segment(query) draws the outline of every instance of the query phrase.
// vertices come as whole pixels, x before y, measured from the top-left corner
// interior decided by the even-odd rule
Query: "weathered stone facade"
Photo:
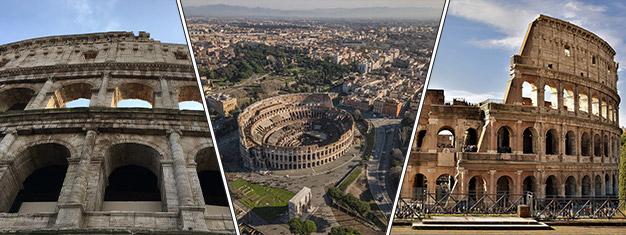
[[[186,45],[160,43],[150,38],[149,33],[141,32],[137,36],[130,32],[110,32],[78,35],[44,37],[0,45],[0,174],[0,230],[37,230],[86,232],[90,230],[123,229],[162,231],[192,230],[234,233],[234,227],[230,215],[217,214],[206,207],[198,173],[207,170],[220,172],[213,147],[205,114],[199,111],[179,110],[178,103],[185,101],[202,101]],[[123,197],[134,193],[118,193],[122,198],[108,200],[109,184],[115,171],[128,166],[135,166],[146,170],[155,180],[156,199],[143,202],[130,202]],[[29,195],[38,200],[31,200],[23,195],[39,190],[29,188],[28,183],[39,173],[62,169],[58,187],[50,192]],[[138,98],[151,104],[152,108],[116,108],[119,101]],[[77,99],[89,99],[89,106],[80,108],[66,108],[66,104]],[[54,182],[54,176],[43,175],[43,179]],[[216,177],[211,184],[222,184],[222,179]],[[25,205],[32,205],[24,212]]]
[[[334,108],[330,96],[326,94],[290,94],[270,98],[257,102],[246,108],[238,117],[241,155],[246,166],[257,169],[305,169],[328,163],[342,156],[348,151],[352,144],[354,132],[354,121],[351,115],[345,111]]]
[[[307,213],[311,212],[312,207],[311,202],[312,192],[311,194],[311,189],[307,187],[303,187],[297,194],[288,201],[289,219],[294,219],[292,218],[300,217]]]
[[[579,197],[617,195],[621,131],[618,124],[618,109],[620,98],[617,92],[617,75],[618,63],[614,62],[615,51],[604,41],[594,34],[573,24],[542,15],[530,24],[519,54],[511,57],[511,76],[503,102],[484,101],[476,106],[457,99],[451,104],[444,104],[443,90],[428,90],[426,96],[402,190],[402,197],[412,197],[419,191],[440,192],[448,190],[457,193],[519,194],[530,191],[538,198],[557,196]],[[445,130],[451,132],[454,137],[452,143],[438,143],[438,134]],[[523,97],[522,85],[532,88],[529,92],[531,97]],[[550,90],[550,98],[544,96],[546,90]]]

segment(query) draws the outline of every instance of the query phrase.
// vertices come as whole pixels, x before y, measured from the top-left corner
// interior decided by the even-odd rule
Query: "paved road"
[[[232,87],[227,88],[223,90],[218,91],[224,93],[243,87],[246,87],[252,83],[260,81],[264,78],[269,75],[269,73],[259,77],[257,76],[259,75],[254,74],[245,81],[239,84]]]
[[[377,119],[368,119],[376,128],[376,135],[374,147],[371,158],[368,163],[367,171],[368,183],[371,192],[378,206],[386,217],[390,217],[393,205],[393,200],[387,184],[386,173],[388,172],[389,162],[387,159],[394,143],[393,140],[395,136],[397,126],[401,120],[395,119],[387,119],[379,118]]]

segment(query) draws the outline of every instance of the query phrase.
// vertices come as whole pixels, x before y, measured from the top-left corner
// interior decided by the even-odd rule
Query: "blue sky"
[[[542,14],[565,20],[589,30],[607,41],[615,50],[617,54],[615,60],[620,63],[618,86],[620,95],[626,93],[624,70],[626,59],[626,25],[622,24],[626,21],[626,4],[619,1],[535,0],[506,1],[489,0],[451,0],[448,11],[431,77],[429,89],[445,89],[446,101],[456,97],[462,97],[471,102],[479,102],[488,98],[503,99],[509,77],[510,56],[518,53],[528,25],[537,15]],[[626,126],[626,102],[620,102],[620,126]]]
[[[135,0],[129,1],[109,0],[105,1],[87,0],[30,0],[28,1],[2,1],[2,14],[0,14],[0,44],[4,44],[31,38],[54,35],[75,34],[110,31],[132,31],[136,34],[140,31],[146,31],[150,33],[151,37],[162,42],[175,43],[186,43],[175,0]]]

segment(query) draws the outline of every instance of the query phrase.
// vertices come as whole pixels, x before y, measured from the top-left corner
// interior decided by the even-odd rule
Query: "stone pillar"
[[[0,160],[4,160],[11,146],[15,140],[17,135],[17,131],[13,128],[8,130],[5,133],[5,135],[0,142]]]
[[[565,191],[566,183],[564,182],[560,182],[558,186],[559,187],[558,190],[558,196],[561,197],[565,197]],[[564,181],[563,179],[562,181]]]
[[[35,98],[35,99],[30,102],[25,109],[26,110],[39,109],[43,109],[43,103],[46,96],[49,91],[54,83],[53,79],[49,78],[45,83]]]
[[[515,173],[515,186],[513,192],[513,194],[522,194],[523,192],[523,183],[521,178],[521,174],[524,172],[521,170],[517,170]]]
[[[71,186],[70,194],[59,203],[59,210],[56,221],[55,227],[72,228],[77,228],[82,227],[83,218],[83,213],[85,210],[85,205],[87,189],[87,182],[89,175],[89,169],[92,151],[95,144],[95,139],[97,134],[95,130],[87,130],[83,144],[83,146],[80,157],[77,164],[73,167],[73,182]]]
[[[173,164],[174,176],[179,202],[180,213],[182,224],[182,230],[192,230],[206,231],[207,229],[206,223],[204,220],[205,205],[195,205],[192,196],[190,181],[187,174],[187,165],[182,147],[180,143],[180,133],[174,130],[170,130],[168,133],[168,140]]]
[[[160,108],[167,108],[178,109],[178,107],[174,107],[172,103],[172,99],[171,99],[169,90],[167,82],[163,77],[160,77],[161,93],[161,102],[163,107]]]
[[[496,194],[496,186],[497,182],[495,180],[495,176],[496,170],[489,170],[488,175],[489,173],[489,177],[488,190],[487,194]]]
[[[105,102],[108,85],[110,74],[103,74],[103,75],[101,84],[99,88],[97,96],[94,99],[93,97],[90,103],[90,107],[106,107],[108,106]]]

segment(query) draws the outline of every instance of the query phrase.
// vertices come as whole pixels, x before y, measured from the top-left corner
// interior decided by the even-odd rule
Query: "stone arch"
[[[177,100],[179,105],[179,109],[199,110],[203,110],[202,101],[202,97],[199,90],[197,86],[183,86],[176,89],[177,96]]]
[[[546,132],[545,137],[545,154],[558,154],[558,134],[556,130],[554,129],[550,129]]]
[[[511,194],[512,188],[513,190],[513,182],[512,178],[506,175],[502,175],[504,176],[499,177],[496,184],[496,193],[500,195],[505,194]]]
[[[469,129],[466,129],[464,138],[465,146],[472,146],[477,145],[477,140],[478,138],[476,129],[472,128],[467,128]]]
[[[455,148],[456,142],[455,136],[454,129],[450,127],[443,127],[441,128],[440,128],[437,134],[437,148]]]
[[[602,156],[601,138],[599,134],[595,134],[593,139],[594,155],[594,156],[598,157]]]
[[[226,194],[226,190],[224,186],[218,160],[214,148],[210,147],[201,149],[195,156],[196,169],[205,205],[213,205],[228,206],[228,203]]]
[[[115,90],[111,106],[114,107],[118,107],[119,102],[126,100],[138,100],[146,102],[150,105],[150,108],[154,108],[155,104],[155,94],[153,88],[147,85],[142,84],[138,83],[123,83],[115,88]],[[135,106],[138,107],[146,107],[147,105]]]
[[[531,175],[528,176],[523,179],[523,184],[522,191],[525,193],[529,193],[527,192],[536,193],[537,191],[537,185],[535,177]]]
[[[511,153],[511,147],[510,147],[512,132],[511,128],[507,126],[503,126],[498,129],[497,136],[497,151],[500,153]]]
[[[529,127],[524,130],[523,135],[523,153],[525,154],[529,154],[536,153],[536,144],[535,146],[536,140],[536,135],[537,131],[533,128]]]
[[[84,107],[89,107],[89,100],[91,100],[92,92],[91,93],[92,85],[85,83],[74,83],[63,86],[54,92],[54,93],[47,103],[46,108],[66,108],[68,103],[82,99],[86,100],[86,105],[82,104],[79,106]]]
[[[537,101],[537,91],[538,91],[537,87],[533,81],[527,81],[529,80],[522,82],[522,104],[525,105],[537,106],[538,102]]]
[[[557,109],[558,107],[558,90],[557,90],[555,85],[553,84],[549,84],[549,83],[544,86],[544,101],[545,107],[548,107],[553,109]]]
[[[161,154],[155,149],[146,145],[135,143],[122,143],[109,146],[104,155],[104,164],[105,174],[108,184],[103,184],[102,191],[104,196],[103,201],[161,201],[160,210],[166,208],[162,202],[165,197],[165,187],[161,167]],[[123,180],[131,178],[136,178],[136,180],[128,181]],[[142,209],[130,208],[127,210],[144,210]],[[102,210],[108,210],[105,204]]]
[[[585,91],[580,91],[579,94],[579,111],[585,112],[589,113],[589,98]]]
[[[591,99],[592,109],[592,114],[596,116],[599,116],[600,114],[600,103],[599,99],[597,95],[593,95]]]
[[[417,151],[421,151],[421,148],[423,144],[424,139],[426,135],[426,130],[422,130],[418,132],[416,140],[416,149]]]
[[[600,175],[596,175],[594,182],[595,196],[602,196],[603,191],[602,190],[603,183],[602,179]]]
[[[558,191],[559,183],[557,177],[553,175],[549,175],[551,176],[547,177],[545,187],[545,191],[546,197],[556,197],[559,195]]]
[[[574,94],[573,90],[569,87],[565,87],[563,91],[563,101],[564,109],[571,112],[574,112],[575,105],[574,102]]]
[[[24,110],[28,104],[35,95],[35,91],[29,88],[11,88],[0,92],[0,112],[3,112],[15,110]]]
[[[592,143],[591,140],[589,133],[585,132],[584,131],[581,137],[581,155],[584,156],[591,156]]]
[[[63,185],[68,165],[68,160],[71,156],[70,149],[64,145],[53,143],[43,143],[32,145],[19,152],[12,162],[15,171],[3,175],[0,179],[0,184],[5,189],[0,192],[2,200],[0,200],[0,212],[18,212],[22,203],[39,199],[36,194],[42,193],[38,187],[47,188],[44,200],[49,201],[56,201],[60,195],[62,185]],[[51,169],[58,174],[51,175],[46,178],[46,171]],[[34,180],[29,176],[37,176]],[[41,169],[45,174],[39,174]],[[12,187],[9,185],[18,185],[18,187]]]
[[[565,195],[568,197],[575,197],[577,193],[577,185],[576,180],[574,176],[569,176],[566,180],[565,191]]]
[[[592,196],[591,193],[591,177],[590,179],[589,175],[585,175],[582,180],[581,191],[581,196],[586,197]]]
[[[436,180],[436,195],[437,199],[440,199],[447,196],[450,193],[452,193],[452,189],[455,183],[454,179],[451,175],[447,174],[441,174]]]
[[[419,173],[415,175],[414,178],[412,189],[412,194],[413,192],[414,197],[417,196],[423,195],[424,193],[427,189],[427,177],[424,175],[420,173]]]
[[[576,155],[576,137],[573,131],[568,131],[565,137],[565,154],[568,155]]]
[[[469,197],[474,200],[476,200],[482,196],[487,192],[487,185],[486,181],[483,177],[479,175],[474,175],[476,176],[471,177],[468,183],[468,189]]]

